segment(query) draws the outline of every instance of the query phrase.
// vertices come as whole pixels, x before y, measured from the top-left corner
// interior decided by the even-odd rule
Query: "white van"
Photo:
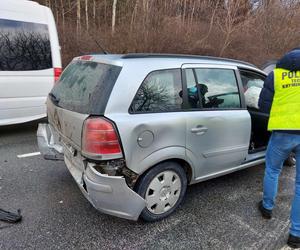
[[[50,9],[35,2],[23,0],[0,0],[0,126],[5,125],[21,123],[46,117],[46,98],[62,71],[60,49],[56,27],[53,15]]]

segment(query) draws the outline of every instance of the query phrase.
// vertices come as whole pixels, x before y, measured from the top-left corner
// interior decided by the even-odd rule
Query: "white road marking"
[[[19,158],[23,158],[35,156],[42,154],[39,152],[34,152],[32,153],[25,154],[19,155],[16,156]]]

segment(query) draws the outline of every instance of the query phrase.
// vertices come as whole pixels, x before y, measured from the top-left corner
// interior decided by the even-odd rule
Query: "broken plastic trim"
[[[63,161],[64,159],[63,152],[63,146],[57,143],[58,139],[58,135],[52,128],[49,124],[42,124],[40,123],[38,127],[37,134],[38,146],[44,159],[49,160],[58,160]]]
[[[126,182],[129,187],[133,188],[138,178],[138,175],[126,167],[126,163],[124,159],[121,159],[117,160],[111,160],[99,162],[98,163],[94,165],[94,169],[100,173],[102,174],[106,174],[110,176],[121,176],[125,177]]]

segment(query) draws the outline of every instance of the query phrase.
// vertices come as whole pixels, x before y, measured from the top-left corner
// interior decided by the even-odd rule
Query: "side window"
[[[0,19],[0,71],[16,71],[39,70],[52,68],[51,48],[49,38],[48,26],[46,24],[42,24],[3,19]]]
[[[151,72],[146,78],[141,85],[131,105],[130,110],[132,113],[147,112],[159,112],[180,111],[182,108],[182,92],[181,73],[180,69],[171,69],[169,70],[162,70]]]
[[[240,108],[241,106],[239,91],[235,74],[234,70],[228,69],[215,69],[199,68],[194,69],[197,86],[200,94],[201,103],[202,109],[229,109]]]
[[[263,87],[264,82],[265,78],[264,76],[257,74],[254,73],[249,71],[245,71],[241,70],[240,73],[243,86],[244,90],[245,91],[250,88],[253,87],[257,87],[262,89]]]
[[[260,93],[263,87],[265,77],[262,75],[260,75],[250,71],[246,71],[240,70],[240,74],[243,86],[245,101],[248,108],[260,109],[258,105]]]

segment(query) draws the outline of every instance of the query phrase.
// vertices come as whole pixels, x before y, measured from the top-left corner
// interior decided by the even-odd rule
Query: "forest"
[[[38,0],[38,2],[51,8],[55,17],[62,49],[62,57],[64,66],[74,57],[82,54],[101,53],[105,50],[109,53],[126,53],[145,52],[191,54],[217,56],[244,60],[260,66],[268,60],[279,58],[282,54],[291,49],[299,46],[300,36],[300,0]]]

